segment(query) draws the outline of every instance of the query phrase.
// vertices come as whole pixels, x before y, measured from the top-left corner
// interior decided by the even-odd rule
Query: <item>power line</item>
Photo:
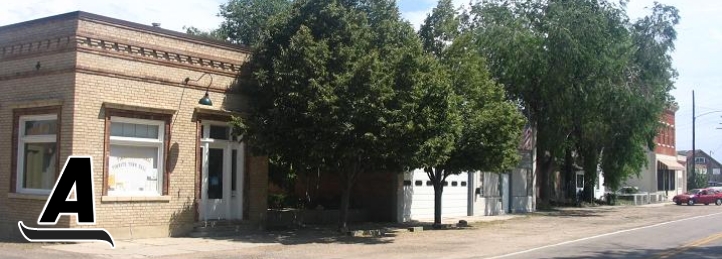
[[[696,122],[697,124],[702,123],[709,123],[714,121],[709,121],[712,120],[722,120],[721,118],[714,116],[707,116],[701,117],[703,116],[696,116],[698,117]],[[692,124],[692,122],[686,122],[682,123],[678,123],[674,126],[678,128],[686,126],[691,126]]]

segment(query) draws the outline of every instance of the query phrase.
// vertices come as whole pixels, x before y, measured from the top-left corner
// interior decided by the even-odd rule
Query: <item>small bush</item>
[[[268,197],[268,204],[269,208],[276,209],[281,209],[283,208],[285,204],[286,196],[285,194],[269,194]]]
[[[635,194],[639,192],[639,190],[637,188],[633,187],[624,187],[620,189],[619,192],[623,194]]]

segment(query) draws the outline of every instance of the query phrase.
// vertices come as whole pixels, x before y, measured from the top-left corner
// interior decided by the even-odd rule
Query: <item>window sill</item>
[[[171,198],[171,196],[102,196],[101,198],[101,202],[170,202]]]
[[[49,194],[34,194],[14,193],[8,193],[8,198],[13,199],[38,200],[45,201],[47,201],[49,196]]]

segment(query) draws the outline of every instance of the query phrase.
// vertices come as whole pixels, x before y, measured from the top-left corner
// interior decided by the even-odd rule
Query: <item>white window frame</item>
[[[204,127],[201,128],[203,129],[201,133],[201,142],[213,143],[216,142],[222,142],[235,141],[235,139],[232,135],[232,130],[231,126],[227,123],[215,121],[204,121],[204,122],[200,124]],[[211,126],[217,126],[226,127],[228,131],[227,134],[227,138],[229,139],[214,139],[210,137],[210,130]]]
[[[26,126],[26,122],[31,121],[56,120],[57,123],[57,114],[44,114],[42,115],[24,115],[19,117],[18,124],[18,135],[16,184],[16,192],[26,194],[49,195],[52,189],[43,189],[25,188],[23,187],[25,171],[25,144],[30,143],[56,143],[56,156],[58,156],[57,152],[59,152],[59,145],[57,142],[57,132],[54,134],[25,136]],[[56,172],[53,172],[52,177],[56,178]],[[59,123],[56,127],[60,127]]]
[[[157,160],[157,185],[158,193],[152,193],[144,191],[127,192],[117,192],[108,190],[108,196],[120,197],[131,196],[149,196],[154,197],[163,195],[164,180],[164,166],[165,160],[164,156],[165,140],[165,123],[164,121],[111,116],[110,121],[110,128],[114,122],[123,123],[139,124],[158,127],[158,139],[113,136],[110,131],[108,132],[109,138],[109,146],[115,146],[142,147],[158,147]],[[107,155],[110,156],[110,147]],[[111,173],[108,171],[108,178]],[[109,165],[107,170],[110,170],[111,170]]]
[[[706,164],[706,162],[707,162],[705,157],[695,157],[695,162],[693,163],[698,164]]]

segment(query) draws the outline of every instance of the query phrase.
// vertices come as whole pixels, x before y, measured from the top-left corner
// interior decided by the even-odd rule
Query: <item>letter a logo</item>
[[[37,225],[56,225],[61,215],[75,215],[77,225],[95,225],[95,204],[93,184],[92,157],[87,156],[70,156],[66,162],[54,187],[37,221]],[[101,241],[109,243],[111,247],[115,249],[113,238],[105,229],[97,228],[33,228],[25,226],[21,220],[18,225],[23,236],[30,242],[92,242]],[[75,189],[75,197],[71,199],[70,195]]]

